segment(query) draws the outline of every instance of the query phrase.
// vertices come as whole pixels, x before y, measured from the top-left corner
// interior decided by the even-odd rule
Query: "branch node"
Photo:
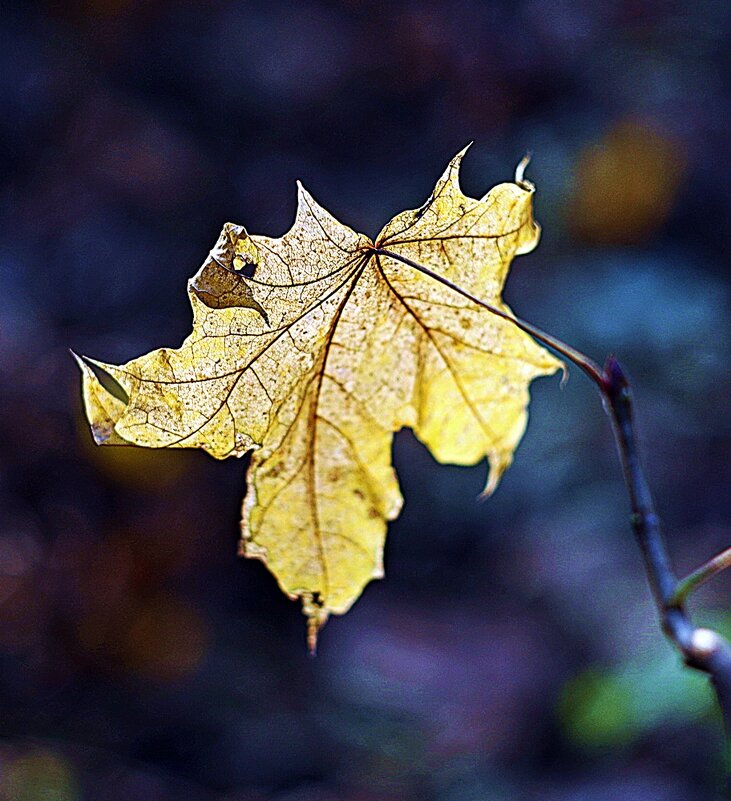
[[[697,659],[704,660],[713,655],[722,646],[722,640],[716,632],[706,628],[697,628],[693,633],[691,639],[690,648],[691,652],[690,656]]]

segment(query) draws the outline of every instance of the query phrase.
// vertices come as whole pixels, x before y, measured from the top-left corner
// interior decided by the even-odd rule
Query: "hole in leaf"
[[[242,267],[236,269],[235,272],[238,274],[248,278],[252,278],[253,277],[258,266],[256,263],[250,262],[245,262]]]

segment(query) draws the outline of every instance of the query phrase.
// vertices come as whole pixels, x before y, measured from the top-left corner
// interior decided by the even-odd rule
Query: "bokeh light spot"
[[[77,801],[80,797],[74,772],[70,765],[56,754],[39,750],[24,755],[4,766],[0,776],[0,797],[5,801]]]
[[[165,682],[179,679],[193,672],[199,665],[207,650],[206,624],[201,615],[191,607],[176,599],[159,595],[133,611],[128,629],[121,636],[122,657],[125,664],[130,670],[146,678]]]
[[[578,160],[573,198],[570,205],[569,222],[577,237],[587,242],[605,244],[630,244],[643,241],[661,227],[671,210],[683,171],[684,161],[680,147],[672,138],[648,124],[633,120],[626,120],[618,123],[597,143],[585,149]]]

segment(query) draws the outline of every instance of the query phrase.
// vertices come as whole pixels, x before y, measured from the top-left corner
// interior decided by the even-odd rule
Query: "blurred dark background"
[[[438,467],[408,431],[397,436],[394,455],[407,505],[386,543],[386,580],[369,586],[349,614],[326,625],[316,661],[305,654],[303,617],[261,565],[236,558],[243,462],[215,462],[201,453],[94,448],[83,418],[77,370],[66,348],[116,363],[183,339],[191,324],[185,286],[228,219],[270,236],[285,232],[293,219],[297,177],[336,217],[371,236],[396,212],[422,204],[450,156],[472,139],[462,184],[474,196],[510,177],[528,149],[544,239],[536,252],[515,261],[505,296],[519,314],[600,359],[612,350],[634,378],[645,457],[678,568],[686,572],[730,543],[731,387],[728,254],[731,247],[731,6],[722,0],[391,2],[90,0],[6,3],[0,16],[0,373],[0,797],[5,801],[617,801],[697,801],[716,797],[723,770],[720,722],[704,678],[686,671],[660,633],[627,520],[628,511],[611,435],[595,391],[577,370],[563,391],[557,379],[535,382],[529,430],[495,497],[479,503],[486,468]],[[718,578],[693,600],[698,620],[730,630],[731,579]]]

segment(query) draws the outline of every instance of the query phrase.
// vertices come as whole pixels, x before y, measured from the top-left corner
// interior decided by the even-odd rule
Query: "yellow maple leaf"
[[[534,249],[540,233],[532,214],[533,186],[516,174],[516,182],[500,184],[479,200],[464,196],[458,183],[463,150],[450,163],[423,207],[401,213],[384,228],[374,242],[338,222],[300,186],[296,222],[281,239],[252,236],[242,227],[227,222],[213,251],[189,285],[194,330],[179,349],[159,349],[119,367],[87,359],[109,373],[127,394],[126,403],[105,390],[88,364],[81,361],[86,411],[97,443],[202,448],[219,459],[253,450],[243,511],[241,551],[265,562],[289,597],[302,599],[311,641],[330,613],[345,613],[372,578],[381,577],[386,522],[398,516],[403,501],[390,459],[393,433],[408,425],[439,461],[471,466],[486,457],[490,465],[486,492],[495,488],[526,428],[529,381],[558,369],[561,363],[510,322],[486,311],[480,300],[511,316],[500,295],[511,258]]]

